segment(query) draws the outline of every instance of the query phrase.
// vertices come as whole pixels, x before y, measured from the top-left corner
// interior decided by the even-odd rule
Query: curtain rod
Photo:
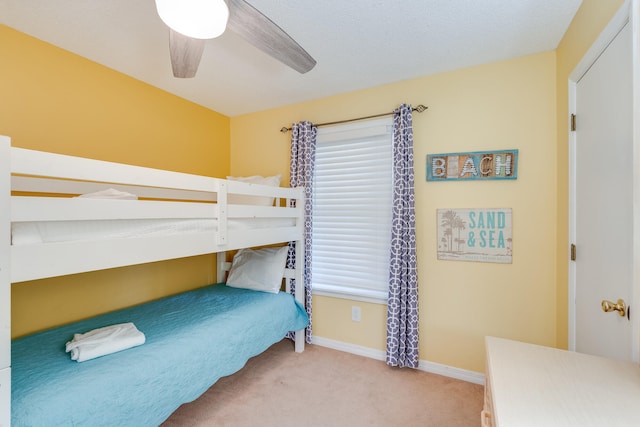
[[[331,122],[322,123],[315,125],[317,127],[333,125],[346,123],[363,120],[381,117],[388,116],[394,114],[393,110],[392,112],[384,113],[362,117]],[[411,110],[416,112],[421,113],[429,108],[425,106],[421,104]],[[286,127],[282,127],[279,132],[286,133],[292,130],[292,128]]]

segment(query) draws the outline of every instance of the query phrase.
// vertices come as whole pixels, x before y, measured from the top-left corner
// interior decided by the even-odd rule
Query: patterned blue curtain
[[[415,215],[413,133],[412,128],[412,106],[403,104],[394,113],[393,170],[393,183],[394,187],[393,202],[389,289],[387,328],[386,364],[392,366],[417,368],[419,363],[418,346],[418,302]]]
[[[312,123],[306,121],[292,125],[290,176],[290,187],[305,187],[305,213],[304,236],[305,241],[304,268],[305,306],[310,322],[306,330],[306,342],[311,343],[312,329],[311,319],[312,309],[311,271],[312,217],[312,201],[317,129]],[[293,268],[295,264],[295,242],[290,242],[287,263],[287,268]],[[293,280],[290,292],[294,293],[296,284]]]

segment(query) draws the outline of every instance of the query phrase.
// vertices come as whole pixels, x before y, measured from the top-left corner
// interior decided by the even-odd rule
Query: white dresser
[[[487,362],[484,410],[481,415],[483,427],[541,427],[634,426],[640,426],[640,366],[634,363],[624,362],[573,352],[492,337],[485,337]]]

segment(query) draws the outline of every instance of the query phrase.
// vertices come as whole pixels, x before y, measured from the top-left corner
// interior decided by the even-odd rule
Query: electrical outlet
[[[361,318],[361,307],[357,306],[352,306],[351,311],[352,316],[352,321],[359,322],[360,322]]]

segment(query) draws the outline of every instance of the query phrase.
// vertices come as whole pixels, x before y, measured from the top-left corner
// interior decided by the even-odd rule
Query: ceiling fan
[[[219,36],[228,28],[259,49],[300,73],[306,73],[316,65],[316,61],[292,38],[276,24],[246,1],[242,0],[155,0],[159,16],[170,29],[169,43],[172,68],[174,77],[183,78],[195,77],[206,40]]]

